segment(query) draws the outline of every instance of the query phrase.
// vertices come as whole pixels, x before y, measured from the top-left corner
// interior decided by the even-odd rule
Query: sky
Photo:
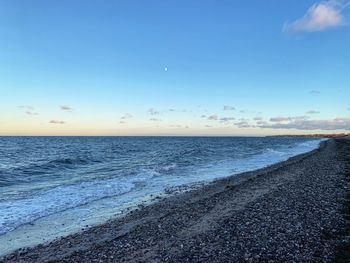
[[[296,134],[350,132],[350,0],[311,1],[279,0],[214,0],[210,1],[202,0],[120,0],[116,1],[64,0],[1,0],[0,5],[0,135],[255,135]]]

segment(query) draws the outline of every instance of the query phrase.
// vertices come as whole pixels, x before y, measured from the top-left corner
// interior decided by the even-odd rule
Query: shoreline
[[[260,260],[282,258],[288,261],[288,253],[281,251],[279,255],[272,255],[277,253],[276,247],[271,248],[265,244],[252,249],[251,234],[267,230],[274,232],[276,222],[272,221],[273,214],[262,218],[270,210],[258,208],[263,204],[268,207],[272,203],[272,207],[280,205],[273,197],[281,197],[287,207],[275,210],[287,215],[294,212],[288,206],[288,200],[283,200],[283,193],[288,196],[291,185],[296,185],[294,191],[298,191],[298,183],[304,187],[310,187],[302,181],[310,172],[310,179],[316,180],[320,185],[316,185],[324,190],[332,186],[332,192],[328,190],[328,201],[330,208],[326,212],[331,212],[328,219],[340,229],[344,223],[341,215],[337,212],[340,208],[339,200],[345,193],[344,188],[334,189],[336,185],[344,179],[340,176],[328,178],[330,173],[341,174],[344,165],[337,157],[339,153],[336,148],[342,143],[336,141],[345,139],[337,139],[322,142],[319,148],[310,152],[292,157],[285,161],[260,169],[235,175],[220,179],[196,189],[167,197],[147,206],[142,206],[121,218],[114,219],[105,223],[33,248],[22,249],[3,257],[4,261],[15,261],[42,262],[53,260],[76,262],[90,261],[94,259],[100,259],[104,262],[114,261],[135,262],[144,260],[155,261],[182,261],[186,260],[195,261],[206,260],[214,262],[219,259],[232,261],[243,260]],[[327,243],[317,231],[329,226],[327,222],[315,230],[317,234],[314,243],[328,244],[322,253],[326,255],[327,261],[335,257],[330,248],[335,249],[339,244],[332,240]],[[304,262],[316,259],[307,253],[301,253],[299,259]],[[288,232],[288,225],[280,226],[280,233],[296,238],[293,234]],[[323,169],[320,173],[325,178],[317,178],[313,165]],[[322,193],[317,191],[314,205],[318,206],[318,202],[327,202],[317,195]],[[232,237],[227,240],[237,240],[233,243],[221,244],[226,235]],[[237,232],[241,232],[250,235],[244,236],[243,242]],[[298,194],[289,200],[300,201]],[[304,223],[300,217],[295,223]],[[303,193],[303,198],[308,199],[307,193]],[[262,244],[268,241],[261,237]],[[250,231],[254,225],[256,231]],[[297,202],[302,208],[303,203]],[[275,235],[270,236],[274,241]],[[315,223],[310,217],[310,222]],[[301,215],[296,213],[297,218]],[[309,173],[305,173],[305,168]],[[310,184],[315,183],[311,180]]]
[[[0,257],[21,248],[30,247],[48,243],[56,239],[80,232],[85,229],[103,224],[111,220],[122,217],[139,206],[145,206],[155,202],[162,198],[166,198],[175,194],[180,194],[190,190],[197,189],[214,181],[232,176],[236,176],[244,172],[255,171],[286,160],[291,157],[296,156],[303,153],[307,153],[319,147],[322,140],[308,140],[310,141],[299,142],[289,148],[279,151],[270,150],[269,147],[262,152],[247,158],[241,158],[236,160],[232,160],[229,165],[233,168],[232,172],[226,171],[225,173],[219,171],[220,176],[215,175],[215,170],[210,173],[205,171],[194,178],[190,179],[185,176],[182,179],[182,185],[178,185],[171,183],[166,187],[158,187],[158,189],[147,189],[147,185],[141,186],[142,189],[131,190],[121,195],[102,198],[87,203],[82,205],[78,205],[72,209],[63,209],[62,211],[37,218],[30,222],[23,223],[13,230],[1,235],[0,236]],[[26,210],[30,204],[21,207]],[[152,185],[153,175],[151,181],[146,183]],[[157,175],[153,178],[157,180]],[[135,184],[133,188],[138,188]],[[223,166],[218,164],[224,168],[227,164]]]

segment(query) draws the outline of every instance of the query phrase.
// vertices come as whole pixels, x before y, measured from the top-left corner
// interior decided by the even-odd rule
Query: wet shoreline
[[[268,167],[219,180],[197,189],[166,198],[148,206],[142,207],[123,217],[52,242],[32,248],[19,250],[5,257],[3,261],[14,262],[18,261],[33,262],[61,261],[68,262],[189,262],[264,262],[268,261],[277,262],[294,260],[298,262],[317,262],[321,261],[332,262],[345,244],[344,237],[346,223],[342,212],[345,198],[348,193],[346,174],[347,157],[349,153],[349,139],[335,139],[326,142],[318,149],[311,152],[293,157],[286,161]]]

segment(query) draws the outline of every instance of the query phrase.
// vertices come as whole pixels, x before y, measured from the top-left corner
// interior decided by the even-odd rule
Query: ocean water
[[[0,243],[9,239],[12,243],[0,248],[6,251],[26,245],[40,243],[39,239],[33,238],[39,236],[44,242],[63,233],[67,234],[79,230],[83,225],[100,223],[109,219],[127,208],[135,205],[153,195],[160,194],[175,188],[209,182],[216,179],[267,166],[287,159],[292,156],[310,151],[318,147],[320,139],[280,137],[265,137],[261,138],[245,137],[0,137]],[[45,234],[40,236],[40,230]]]

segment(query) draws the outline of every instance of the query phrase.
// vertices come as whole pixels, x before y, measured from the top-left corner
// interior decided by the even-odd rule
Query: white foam
[[[32,222],[39,218],[43,217],[92,202],[93,201],[108,197],[124,194],[132,190],[136,184],[151,178],[155,174],[150,171],[144,171],[134,177],[130,178],[116,178],[99,181],[82,182],[78,184],[55,187],[55,188],[41,192],[25,199],[13,200],[0,202],[0,235],[12,230],[21,225]]]
[[[233,160],[227,160],[219,162],[206,164],[205,166],[199,167],[195,170],[190,172],[188,176],[182,180],[184,180],[183,184],[189,183],[193,183],[201,181],[208,182],[228,176],[233,175],[266,167],[273,164],[283,161],[285,161],[291,157],[311,151],[319,147],[319,143],[324,140],[317,139],[315,140],[311,140],[306,142],[300,143],[292,147],[287,147],[278,149],[266,149],[263,153],[250,156],[246,158],[237,159]],[[175,182],[177,186],[179,184]]]
[[[60,186],[37,194],[25,199],[0,202],[0,244],[0,250],[4,249],[3,253],[7,253],[17,248],[34,245],[44,241],[48,241],[60,235],[66,235],[78,231],[86,224],[90,225],[104,222],[128,207],[134,206],[147,195],[163,192],[167,188],[202,182],[206,182],[236,174],[261,168],[287,159],[293,156],[311,151],[317,148],[322,140],[311,140],[296,145],[292,147],[288,146],[275,149],[267,149],[262,153],[245,158],[208,163],[201,166],[182,168],[173,163],[158,170],[144,169],[134,177],[119,177],[110,179],[86,182],[72,185]],[[171,176],[162,176],[162,171],[171,171],[177,171]],[[50,227],[50,222],[57,222],[56,228]],[[27,225],[33,221],[34,225]]]
[[[176,168],[177,166],[177,164],[176,163],[172,163],[172,164],[161,167],[161,169],[159,170],[164,171],[169,171]]]

